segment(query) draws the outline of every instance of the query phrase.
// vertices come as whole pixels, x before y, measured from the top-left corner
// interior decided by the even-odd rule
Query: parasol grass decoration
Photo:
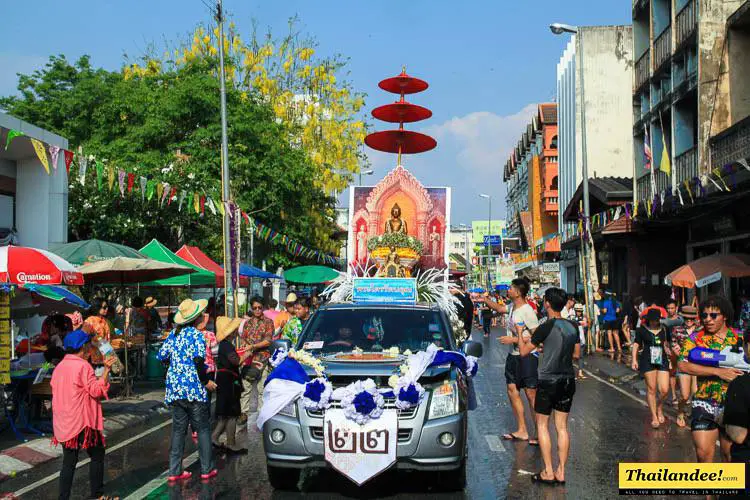
[[[417,290],[417,302],[433,303],[446,312],[451,320],[458,317],[457,305],[459,301],[452,295],[451,290],[454,286],[445,280],[444,269],[430,268],[426,270],[421,270],[415,275]],[[347,274],[341,276],[328,285],[320,295],[332,303],[347,303],[352,301],[352,296],[354,281],[358,276]],[[372,266],[365,268],[355,270],[360,271],[362,276],[369,276],[376,267]]]

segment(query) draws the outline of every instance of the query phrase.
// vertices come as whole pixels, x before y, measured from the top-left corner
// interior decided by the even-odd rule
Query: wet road
[[[470,415],[468,485],[464,493],[442,493],[432,490],[433,478],[425,474],[387,472],[361,488],[329,471],[309,474],[303,480],[303,494],[275,492],[267,482],[261,438],[257,430],[240,434],[241,442],[249,447],[249,455],[237,457],[218,456],[219,476],[206,485],[194,479],[185,484],[172,487],[166,486],[170,425],[168,421],[130,430],[115,443],[109,443],[106,466],[106,493],[124,498],[195,498],[282,499],[302,497],[316,499],[345,498],[411,498],[416,497],[450,499],[545,498],[605,499],[617,497],[617,463],[622,461],[641,462],[694,461],[689,432],[670,425],[658,430],[651,429],[646,408],[640,398],[623,393],[599,379],[590,377],[578,384],[570,420],[571,449],[566,486],[543,486],[531,482],[530,474],[539,470],[541,462],[538,448],[519,442],[503,442],[499,436],[514,429],[513,417],[504,388],[504,362],[509,348],[496,341],[497,331],[487,340],[475,332],[474,338],[485,343],[485,351],[475,383],[480,406]],[[57,498],[57,476],[61,462],[57,460],[43,465],[0,485],[0,491],[21,493],[21,498],[40,499]],[[82,465],[76,474],[72,498],[86,498],[88,493],[88,465]],[[197,477],[199,473],[194,444],[189,441],[185,449],[190,471]]]

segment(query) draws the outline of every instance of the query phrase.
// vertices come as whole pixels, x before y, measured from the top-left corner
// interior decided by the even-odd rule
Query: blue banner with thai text
[[[353,281],[352,300],[357,303],[387,303],[414,304],[417,300],[417,292],[416,279],[412,278],[355,278]]]

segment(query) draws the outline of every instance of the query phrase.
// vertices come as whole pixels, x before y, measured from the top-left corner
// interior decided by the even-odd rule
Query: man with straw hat
[[[229,318],[225,316],[221,316],[216,319],[216,339],[218,343],[218,355],[216,359],[216,378],[217,388],[216,415],[218,420],[212,436],[214,446],[221,447],[219,440],[222,434],[226,433],[226,449],[228,453],[237,454],[247,453],[247,449],[237,449],[235,443],[236,425],[241,413],[240,398],[242,391],[242,382],[240,378],[240,367],[243,362],[254,354],[252,350],[247,350],[241,357],[233,346],[237,331],[242,321],[238,318]]]
[[[216,390],[216,385],[208,376],[205,365],[206,345],[204,337],[196,327],[197,323],[202,320],[202,314],[207,306],[207,301],[186,299],[179,306],[174,318],[175,329],[171,331],[158,353],[158,359],[167,364],[165,403],[172,409],[172,431],[170,453],[170,463],[168,480],[172,482],[190,478],[192,474],[183,470],[182,461],[188,424],[198,433],[198,448],[201,467],[201,479],[208,480],[216,475],[217,471],[214,467],[211,444],[210,413],[207,391]]]

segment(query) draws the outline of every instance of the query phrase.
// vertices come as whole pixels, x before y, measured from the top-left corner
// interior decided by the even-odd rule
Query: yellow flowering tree
[[[290,144],[302,149],[320,170],[320,176],[314,182],[329,195],[344,191],[366,160],[361,150],[367,128],[360,114],[364,104],[364,95],[353,90],[349,82],[337,77],[347,62],[339,56],[325,57],[317,56],[315,40],[303,37],[296,31],[297,19],[290,19],[288,33],[280,39],[274,38],[270,32],[260,35],[255,25],[247,42],[242,39],[234,23],[229,23],[224,43],[227,79],[229,84],[241,92],[242,100],[258,99],[270,105],[278,121],[287,126]],[[166,65],[181,67],[218,56],[219,30],[198,26],[191,39],[184,42],[161,59],[150,57],[141,62],[127,65],[123,71],[126,79],[157,75]]]

